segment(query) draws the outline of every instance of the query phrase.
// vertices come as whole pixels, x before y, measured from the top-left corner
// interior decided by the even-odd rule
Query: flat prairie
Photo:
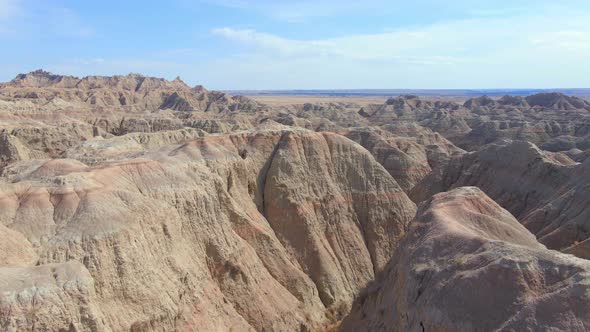
[[[270,96],[250,96],[250,98],[262,103],[272,106],[279,106],[310,103],[328,103],[332,102],[351,103],[355,103],[362,106],[370,104],[382,104],[389,98],[384,96],[321,96],[313,95],[315,96],[301,95],[274,95]]]

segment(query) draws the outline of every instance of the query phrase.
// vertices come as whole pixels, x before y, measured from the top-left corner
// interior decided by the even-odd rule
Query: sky
[[[211,89],[229,90],[280,89],[428,89],[590,88],[590,0],[445,0],[365,0],[361,1],[339,0],[189,0],[145,1],[15,0],[0,0],[0,81],[7,81],[19,74],[42,68],[54,73],[81,76],[138,73],[171,79],[179,76],[190,85],[202,84]]]

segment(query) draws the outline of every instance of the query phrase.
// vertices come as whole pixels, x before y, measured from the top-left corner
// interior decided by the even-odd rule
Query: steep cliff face
[[[0,275],[5,275],[3,305],[0,317],[2,324],[18,329],[29,329],[42,323],[49,328],[68,326],[81,330],[155,330],[164,329],[249,330],[286,330],[319,328],[326,320],[324,313],[328,308],[348,305],[358,293],[391,258],[415,210],[415,206],[382,166],[365,150],[344,137],[327,133],[314,133],[303,130],[269,130],[197,138],[180,145],[165,145],[142,154],[140,158],[98,163],[91,168],[73,160],[19,163],[20,175],[0,185],[0,224],[24,237],[20,270],[1,266]],[[19,284],[12,276],[16,273],[27,273],[41,279],[56,264],[74,264],[76,269],[58,282],[44,281],[44,287],[56,298],[44,297],[44,308],[29,319],[8,310],[34,311],[38,301],[20,301],[18,293],[35,291],[36,284]],[[92,314],[82,316],[73,303],[83,303]],[[57,310],[63,314],[52,318],[51,313]],[[109,151],[94,150],[96,156]]]
[[[0,174],[4,167],[11,163],[23,160],[27,160],[31,158],[31,153],[30,149],[26,146],[15,136],[11,135],[4,131],[5,132],[0,132]]]
[[[370,128],[365,128],[361,129],[351,129],[345,133],[345,136],[358,143],[372,153],[376,160],[386,168],[386,169],[400,185],[404,191],[408,192],[421,180],[429,174],[432,170],[429,164],[427,152],[423,145],[411,140],[398,137],[394,137],[387,138],[380,135]]]
[[[384,169],[361,147],[340,136],[333,134],[319,134],[302,139],[290,133],[283,137],[268,169],[264,190],[263,210],[273,228],[286,247],[293,251],[303,269],[308,272],[318,287],[322,301],[328,306],[340,300],[349,300],[359,291],[358,286],[370,281],[375,271],[381,270],[392,254],[405,230],[406,224],[398,221],[411,219],[414,211],[406,195],[390,176],[384,175]]]
[[[356,301],[351,312],[339,328],[344,331],[372,330],[387,331],[553,330],[586,331],[590,326],[590,312],[586,309],[590,303],[590,265],[588,261],[545,249],[518,221],[478,189],[473,187],[465,187],[436,195],[422,205],[397,253],[383,273]]]

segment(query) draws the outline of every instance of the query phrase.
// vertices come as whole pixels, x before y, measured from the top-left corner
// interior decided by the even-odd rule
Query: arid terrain
[[[324,96],[280,95],[240,96],[189,86],[179,78],[171,81],[140,75],[71,77],[38,70],[0,84],[0,331],[590,331],[590,102],[582,97],[547,91],[525,95],[463,96]]]
[[[342,103],[347,104],[352,103],[360,106],[364,106],[374,104],[383,104],[389,98],[384,96],[321,96],[299,95],[264,95],[260,96],[250,96],[251,99],[270,106],[279,106],[302,105],[308,103],[316,104],[323,103]]]

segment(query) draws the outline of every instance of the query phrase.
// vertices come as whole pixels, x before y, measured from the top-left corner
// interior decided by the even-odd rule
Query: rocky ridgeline
[[[455,331],[536,330],[581,331],[586,330],[590,321],[590,313],[586,309],[590,303],[590,261],[548,250],[509,213],[475,187],[461,187],[446,193],[437,194],[422,205],[398,251],[388,266],[361,294],[355,302],[353,308],[340,327],[344,331],[372,330],[377,331]]]
[[[182,112],[220,112],[253,111],[259,110],[260,105],[252,100],[239,96],[232,96],[219,92],[209,91],[201,86],[190,87],[179,78],[172,81],[135,74],[108,77],[102,76],[88,76],[80,79],[76,77],[56,75],[39,70],[26,74],[20,74],[13,80],[0,86],[0,99],[9,100],[29,100],[41,106],[59,101],[72,107],[83,107],[102,110],[108,109],[116,110],[154,111],[165,109]]]

